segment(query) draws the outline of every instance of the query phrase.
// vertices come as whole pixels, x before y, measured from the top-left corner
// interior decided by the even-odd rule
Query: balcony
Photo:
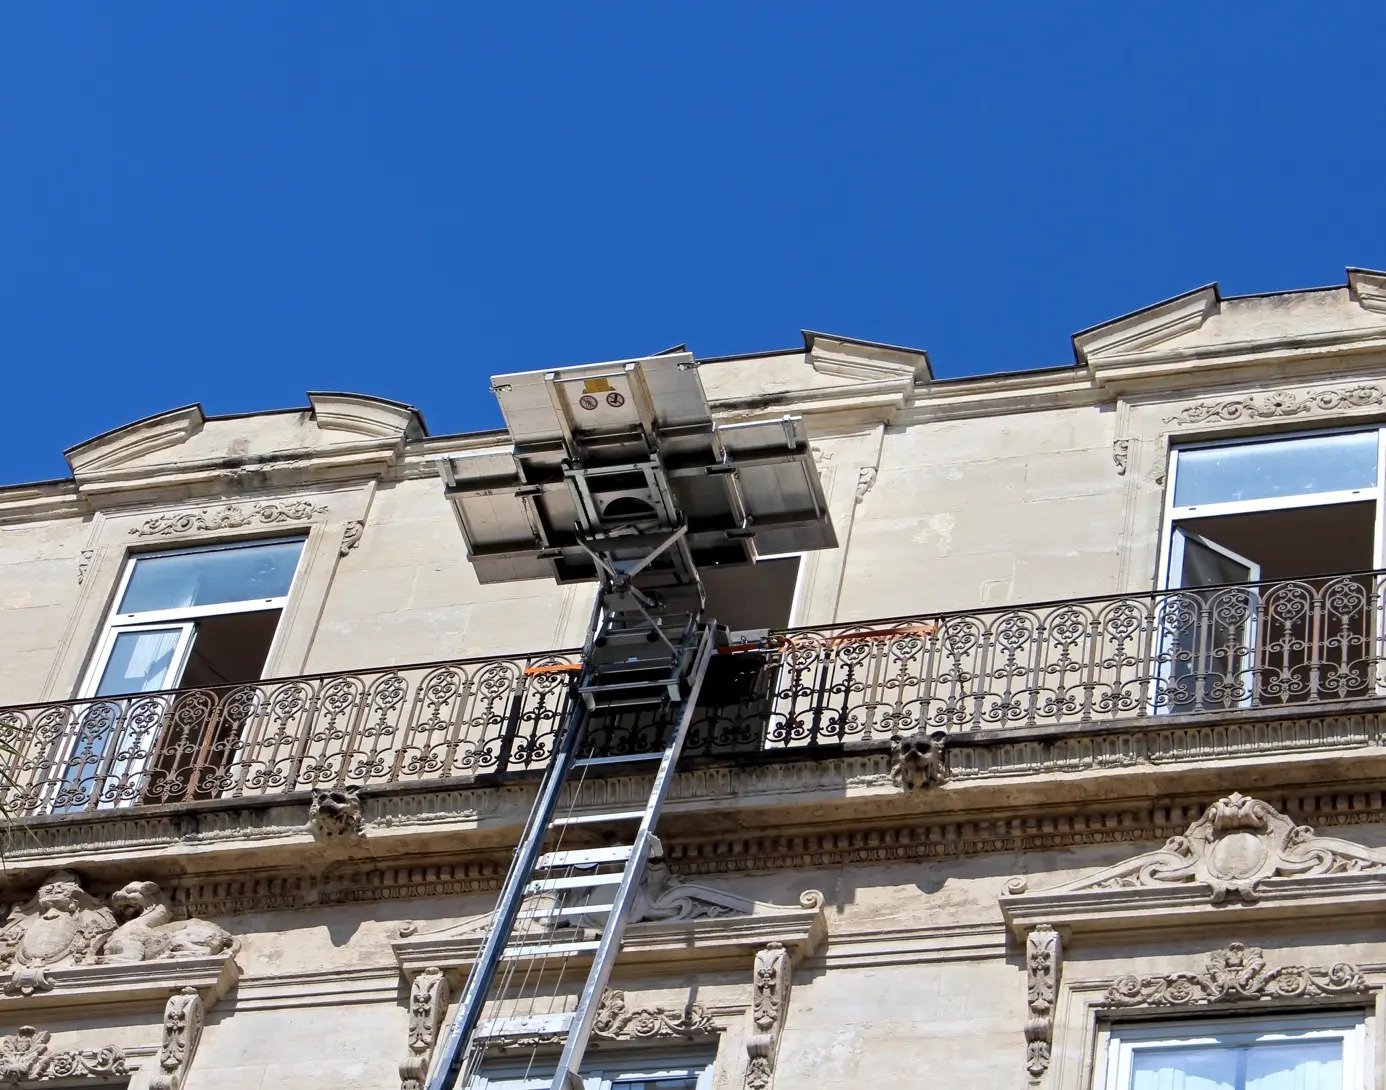
[[[788,751],[799,757],[838,752],[844,743],[885,743],[894,734],[918,731],[969,733],[1157,720],[1173,714],[1211,717],[1376,698],[1386,685],[1386,627],[1382,621],[1386,571],[1369,571],[1328,577],[1070,600],[963,613],[791,630],[777,634],[766,648],[721,655],[709,675],[687,743],[689,757],[728,760]],[[141,806],[281,795],[336,785],[387,786],[535,771],[548,761],[579,653],[564,651],[541,655],[446,662],[278,679],[220,689],[187,689],[0,709],[4,810],[12,819]],[[650,749],[664,723],[647,712],[595,723],[592,736],[603,753]]]

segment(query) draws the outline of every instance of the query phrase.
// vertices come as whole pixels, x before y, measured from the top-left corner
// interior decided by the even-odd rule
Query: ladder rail
[[[481,1014],[523,904],[522,891],[531,879],[535,864],[542,853],[549,826],[567,778],[567,767],[587,716],[581,701],[571,698],[574,702],[563,735],[546,772],[542,788],[524,838],[516,850],[504,884],[498,896],[496,911],[489,930],[472,966],[463,992],[458,1001],[456,1016],[426,1086],[426,1090],[451,1090]]]
[[[534,873],[581,737],[584,733],[589,714],[574,683],[569,689],[567,715],[525,829],[525,836],[515,850],[509,871],[499,893],[490,927],[470,971],[447,1037],[435,1060],[425,1090],[451,1090],[470,1044],[507,945],[523,904],[523,891]],[[588,660],[600,618],[603,599],[598,594],[589,623],[583,662]]]
[[[628,919],[638,893],[652,847],[657,843],[653,831],[667,797],[686,734],[692,721],[702,683],[713,652],[714,625],[706,622],[702,628],[699,647],[688,675],[688,690],[680,705],[680,714],[657,770],[641,824],[635,836],[630,857],[625,868],[566,1037],[550,1090],[571,1090],[582,1086],[580,1069],[602,997],[615,964]]]

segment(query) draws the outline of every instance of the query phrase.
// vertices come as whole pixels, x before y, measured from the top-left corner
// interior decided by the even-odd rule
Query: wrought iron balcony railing
[[[687,743],[690,756],[718,757],[787,749],[808,750],[922,730],[956,733],[1288,706],[1386,696],[1386,571],[1067,601],[781,632],[765,650],[727,655],[715,662]],[[0,709],[3,811],[13,817],[284,793],[325,786],[401,784],[534,769],[548,760],[578,653],[568,653],[449,662],[291,678],[217,689],[179,690]],[[608,752],[648,748],[661,723],[649,715],[624,715],[594,726],[599,745]]]

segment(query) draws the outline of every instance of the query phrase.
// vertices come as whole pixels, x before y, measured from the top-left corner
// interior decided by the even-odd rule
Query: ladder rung
[[[639,821],[645,817],[645,811],[620,811],[572,815],[553,819],[551,823],[553,827],[623,821]]]
[[[542,1036],[567,1033],[573,1017],[571,1011],[550,1014],[522,1016],[489,1020],[478,1027],[477,1036],[488,1038]]]
[[[564,889],[577,889],[595,886],[620,884],[624,872],[619,872],[569,876],[560,878],[540,879],[532,881],[526,886],[526,895]]]
[[[565,943],[534,944],[509,947],[502,952],[501,957],[508,960],[545,957],[553,955],[568,955],[587,952],[594,952],[600,944],[600,940],[582,940]]]
[[[591,767],[627,763],[659,761],[665,756],[665,751],[655,751],[621,755],[583,758],[572,761],[573,767]]]
[[[610,847],[556,851],[544,854],[536,861],[536,869],[554,869],[570,866],[585,866],[606,863],[623,862],[631,857],[632,845],[618,845]]]

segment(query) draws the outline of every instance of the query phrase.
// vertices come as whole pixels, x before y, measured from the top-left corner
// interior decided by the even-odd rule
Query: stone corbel
[[[199,1043],[205,1021],[206,1009],[204,1002],[195,988],[186,987],[169,999],[165,1007],[162,1042],[157,1059],[159,1069],[149,1084],[149,1090],[181,1090],[190,1063]]]
[[[1028,934],[1026,942],[1027,998],[1027,1018],[1025,1029],[1027,1048],[1026,1066],[1031,1085],[1037,1085],[1049,1069],[1051,1058],[1056,996],[1062,960],[1062,941],[1059,933],[1050,924],[1039,924]]]
[[[410,986],[408,1036],[408,1052],[399,1066],[402,1090],[422,1090],[427,1078],[439,1031],[449,1002],[450,990],[446,976],[439,967],[429,967],[416,975]]]
[[[748,1016],[750,1024],[746,1044],[748,1059],[745,1077],[745,1090],[767,1090],[771,1083],[791,985],[792,967],[790,955],[781,942],[772,942],[755,955],[752,985],[752,1001]]]

